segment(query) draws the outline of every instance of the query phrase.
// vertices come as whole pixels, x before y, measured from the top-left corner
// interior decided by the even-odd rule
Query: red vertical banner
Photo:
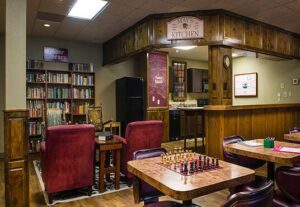
[[[148,103],[147,107],[150,108],[167,108],[169,104],[168,103],[168,58],[167,54],[154,52],[150,52],[149,54],[148,52],[148,69],[147,92],[148,98],[147,96]]]

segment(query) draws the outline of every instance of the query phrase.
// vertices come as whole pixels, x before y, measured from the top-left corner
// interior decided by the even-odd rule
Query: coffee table
[[[99,189],[100,193],[104,192],[105,191],[104,186],[105,188],[104,178],[105,174],[114,173],[115,173],[115,189],[119,189],[120,187],[120,152],[122,148],[122,142],[114,138],[111,140],[105,141],[101,141],[97,139],[99,138],[95,138],[95,150],[99,149],[99,160],[100,164],[99,177]],[[108,151],[111,151],[113,155],[112,157],[114,158],[113,166],[109,166],[111,165],[109,163],[108,166],[105,165],[106,155]]]

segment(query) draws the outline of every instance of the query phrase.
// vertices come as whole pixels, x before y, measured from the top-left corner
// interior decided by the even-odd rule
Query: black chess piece
[[[206,158],[205,160],[204,158],[203,163],[203,170],[206,170],[207,168]]]
[[[207,161],[207,169],[210,169],[210,160],[208,156]]]
[[[219,168],[219,160],[220,159],[216,158],[216,168]]]
[[[188,172],[188,163],[186,161],[184,164],[184,168],[183,172],[186,173]]]
[[[183,173],[184,171],[184,165],[183,161],[180,165],[180,173]]]
[[[190,167],[189,172],[192,173],[194,172],[194,162],[192,161],[190,161]]]
[[[212,167],[214,170],[215,166],[215,158],[212,158]]]

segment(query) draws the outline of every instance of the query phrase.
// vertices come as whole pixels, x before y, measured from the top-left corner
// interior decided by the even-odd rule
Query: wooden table
[[[225,150],[232,153],[250,157],[259,159],[267,161],[267,165],[268,165],[267,169],[268,179],[274,180],[274,173],[275,163],[276,163],[288,166],[293,166],[293,164],[299,161],[300,161],[300,156],[299,154],[289,153],[285,153],[273,151],[273,149],[267,148],[262,147],[264,146],[252,147],[236,143],[233,144],[229,144],[225,146]],[[275,146],[278,145],[286,147],[300,147],[300,145],[298,144],[291,143],[278,141],[275,141]],[[257,139],[256,141],[258,142],[263,143],[263,139]]]
[[[253,181],[255,177],[255,171],[250,169],[222,161],[219,161],[220,169],[203,172],[188,176],[184,176],[159,164],[161,160],[160,156],[155,158],[149,158],[147,159],[128,161],[128,171],[140,179],[148,183],[165,194],[175,199],[184,201],[184,203],[191,203],[191,199],[201,196],[217,191]],[[138,191],[137,187],[134,184],[134,196],[136,191]]]
[[[95,138],[95,152],[98,148],[99,152],[99,160],[100,164],[99,175],[99,189],[100,193],[104,192],[105,191],[104,186],[104,178],[105,174],[114,173],[115,173],[115,189],[119,189],[120,187],[120,152],[122,148],[122,142],[114,138],[111,140],[105,141],[101,141],[97,139],[99,138]],[[110,166],[110,164],[106,165],[105,162],[106,158],[106,152],[107,152],[110,151],[115,155],[113,157],[115,158],[113,166]]]
[[[195,141],[195,149],[196,153],[198,151],[197,146],[197,116],[200,115],[202,119],[202,124],[203,124],[202,128],[204,131],[204,112],[203,107],[178,107],[179,110],[184,112],[184,126],[185,130],[184,135],[184,150],[186,150],[186,143],[188,128],[188,116],[193,116],[194,118],[194,123],[193,121],[194,126],[193,127],[195,131],[194,137]],[[201,134],[202,140],[202,151],[204,154],[205,150],[205,144],[204,140],[205,134],[203,133]]]
[[[300,132],[296,132],[298,133],[285,134],[284,137],[284,139],[290,141],[295,142],[299,142],[300,144]]]

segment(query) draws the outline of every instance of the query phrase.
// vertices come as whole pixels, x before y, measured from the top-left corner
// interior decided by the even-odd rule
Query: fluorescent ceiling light
[[[172,48],[175,48],[173,49],[184,50],[188,50],[198,47],[196,46],[177,46]]]
[[[87,19],[91,20],[91,19],[99,13],[105,6],[108,2],[109,1],[99,0],[77,0],[76,2],[70,11],[68,15],[68,16],[76,18]]]
[[[50,27],[51,25],[46,23],[42,26],[46,27]]]

